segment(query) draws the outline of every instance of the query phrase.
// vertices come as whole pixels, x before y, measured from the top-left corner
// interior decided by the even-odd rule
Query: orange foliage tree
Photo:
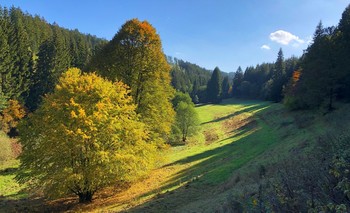
[[[90,71],[97,71],[100,75],[114,81],[117,79],[122,81],[128,85],[131,89],[131,94],[137,107],[136,112],[141,115],[141,120],[146,124],[150,131],[152,141],[157,141],[160,146],[167,138],[171,130],[171,126],[174,120],[175,113],[172,107],[171,102],[174,92],[170,84],[170,67],[162,50],[162,46],[160,37],[150,23],[136,19],[132,19],[125,23],[114,37],[90,63]]]
[[[0,114],[0,119],[1,131],[2,129],[5,133],[9,133],[11,129],[16,128],[18,124],[18,123],[26,114],[26,112],[23,106],[16,100],[9,100],[7,104],[7,106]]]

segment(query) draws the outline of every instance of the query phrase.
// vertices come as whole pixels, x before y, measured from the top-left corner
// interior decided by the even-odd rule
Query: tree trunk
[[[79,198],[79,203],[87,203],[92,202],[92,198],[93,194],[91,191],[86,191],[88,192],[83,192],[78,194]]]

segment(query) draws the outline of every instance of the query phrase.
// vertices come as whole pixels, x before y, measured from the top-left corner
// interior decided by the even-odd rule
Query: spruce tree
[[[208,83],[207,86],[207,98],[209,102],[216,103],[220,103],[222,99],[222,78],[220,69],[217,67],[216,67],[213,72],[211,78]]]
[[[8,17],[6,13],[6,9],[4,9],[0,8],[1,13],[0,22],[0,83],[1,81],[0,88],[0,93],[10,95],[11,84],[10,84],[9,80],[11,80],[11,72],[13,65],[11,58],[10,51],[10,47],[8,43],[8,30],[10,26],[10,24],[8,20],[7,19]]]
[[[192,89],[190,96],[191,96],[193,102],[197,104],[199,102],[198,97],[199,86],[200,86],[198,82],[198,80],[195,80],[193,84]]]
[[[29,38],[27,33],[24,27],[23,18],[23,13],[19,9],[12,7],[9,14],[9,25],[7,25],[9,52],[10,58],[11,56],[10,62],[4,65],[9,69],[4,72],[5,79],[3,79],[3,85],[2,89],[6,96],[13,99],[24,99],[27,95],[29,91],[30,82],[30,78],[33,71],[32,51],[31,51]]]
[[[46,41],[40,46],[38,56],[37,68],[35,73],[32,78],[33,79],[33,83],[30,89],[30,93],[28,98],[26,102],[28,108],[32,111],[36,109],[40,103],[43,96],[48,93],[52,92],[55,86],[58,81],[59,76],[69,67],[69,60],[67,48],[66,49],[64,38],[61,31],[58,27],[54,26],[53,30],[54,34],[52,38]]]
[[[280,48],[277,59],[275,63],[275,68],[272,75],[272,79],[271,96],[271,100],[276,102],[280,102],[282,100],[283,96],[282,92],[283,86],[286,82],[285,69],[285,65],[283,53],[282,49]]]
[[[243,72],[241,66],[240,68],[240,65],[235,73],[234,80],[233,78],[232,91],[232,96],[235,97],[241,97],[241,93],[240,88],[243,81],[243,76],[244,78]]]
[[[349,62],[350,52],[350,4],[344,11],[342,14],[342,17],[339,23],[337,34],[338,35],[336,39],[338,52],[336,58],[338,59],[337,62],[339,64],[339,68],[342,76],[342,79],[340,80],[342,85],[339,92],[338,96],[341,98],[346,98],[344,99],[350,100],[350,74],[349,76],[350,70]]]
[[[225,76],[224,80],[223,78],[222,87],[222,98],[224,99],[229,98],[230,95],[229,94],[230,87],[229,80],[228,76]]]

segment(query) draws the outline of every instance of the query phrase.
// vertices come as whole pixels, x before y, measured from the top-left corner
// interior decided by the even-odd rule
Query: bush
[[[11,145],[11,141],[4,133],[0,132],[0,162],[2,162],[11,159],[13,156]]]
[[[6,108],[1,112],[0,117],[0,124],[1,130],[2,130],[6,133],[10,133],[10,131],[16,128],[18,124],[18,122],[26,115],[24,107],[16,100],[9,100]]]

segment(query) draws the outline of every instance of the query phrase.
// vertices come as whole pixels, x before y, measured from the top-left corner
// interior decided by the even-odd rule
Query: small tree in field
[[[180,131],[182,138],[182,142],[186,142],[188,136],[189,136],[197,132],[199,123],[199,120],[197,112],[195,110],[193,103],[191,104],[182,101],[177,105],[176,110],[176,126]]]
[[[20,182],[27,182],[34,187],[41,187],[47,195],[56,197],[72,193],[76,194],[81,202],[91,202],[95,192],[105,186],[126,181],[131,181],[145,174],[151,167],[154,161],[155,146],[146,142],[148,135],[144,128],[144,124],[139,121],[133,102],[126,85],[121,82],[112,83],[94,74],[81,74],[79,69],[73,68],[63,74],[53,93],[46,96],[40,108],[32,114],[19,125],[20,141],[23,146],[23,151],[20,157],[21,163],[20,172],[17,178]]]

